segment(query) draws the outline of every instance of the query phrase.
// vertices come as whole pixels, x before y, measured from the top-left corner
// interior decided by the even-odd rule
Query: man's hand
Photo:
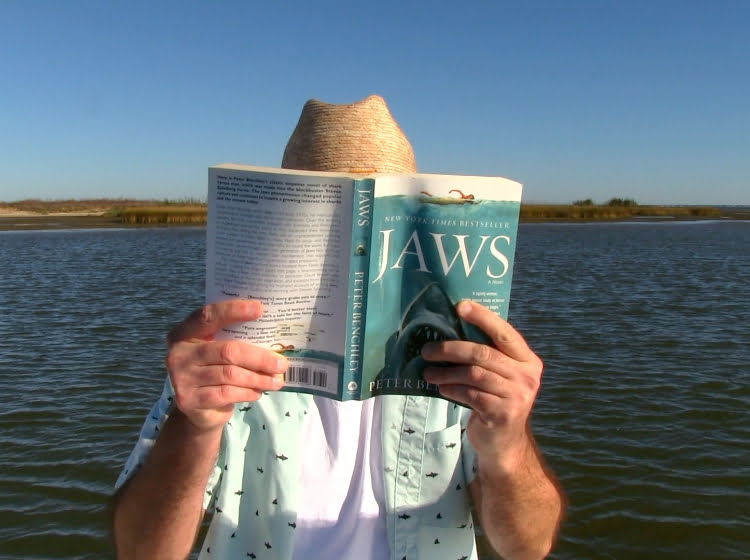
[[[235,403],[258,400],[263,391],[277,389],[283,385],[282,373],[287,369],[286,359],[273,352],[240,341],[216,341],[214,337],[222,327],[235,323],[255,320],[263,314],[260,302],[236,300],[207,305],[189,316],[168,334],[167,365],[175,393],[177,409],[166,420],[149,455],[141,468],[117,493],[113,510],[114,532],[118,559],[166,558],[187,558],[199,529],[203,511],[202,506],[207,482],[219,451],[224,426],[231,417]]]
[[[195,311],[169,333],[166,363],[175,393],[176,406],[199,432],[211,431],[222,428],[231,417],[236,403],[254,401],[260,398],[263,391],[277,390],[283,386],[283,374],[288,366],[286,359],[274,352],[242,341],[217,341],[213,339],[222,327],[235,323],[255,320],[263,314],[262,306],[259,301],[231,300],[208,305]]]
[[[448,362],[456,365],[427,367],[424,371],[425,380],[438,386],[443,396],[465,404],[473,409],[467,428],[467,437],[477,452],[479,467],[478,475],[470,485],[471,494],[479,514],[482,528],[493,547],[505,559],[538,559],[546,556],[551,548],[558,530],[563,510],[563,497],[534,442],[529,423],[529,416],[540,385],[543,364],[513,327],[490,310],[475,302],[461,301],[456,308],[461,319],[477,326],[488,335],[492,345],[463,341],[434,342],[423,346],[422,355],[428,361]]]
[[[424,376],[427,381],[438,385],[443,396],[470,406],[474,410],[467,427],[467,436],[479,455],[485,462],[492,463],[505,470],[512,471],[527,454],[530,441],[527,432],[527,423],[533,403],[539,388],[543,365],[541,360],[529,347],[521,335],[508,323],[484,306],[467,300],[459,303],[455,309],[462,319],[477,326],[487,334],[494,346],[464,341],[448,341],[432,343],[424,346],[422,354],[426,360],[450,362],[457,365],[448,367],[432,367],[425,369]]]

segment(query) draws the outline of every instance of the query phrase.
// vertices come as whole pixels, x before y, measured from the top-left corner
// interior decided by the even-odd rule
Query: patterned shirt
[[[470,410],[441,399],[413,396],[387,395],[382,398],[382,468],[387,530],[391,560],[416,559],[477,560],[468,486],[475,476],[475,454],[464,433]],[[220,452],[207,487],[204,506],[214,514],[200,554],[200,560],[238,558],[265,560],[292,560],[299,490],[298,476],[303,458],[298,456],[301,428],[312,401],[311,395],[288,392],[273,392],[255,402],[239,404],[224,430]],[[164,391],[146,419],[138,441],[115,485],[119,488],[144,461],[169,413],[173,392],[168,379]]]

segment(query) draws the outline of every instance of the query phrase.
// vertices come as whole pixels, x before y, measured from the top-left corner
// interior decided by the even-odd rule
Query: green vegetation
[[[81,199],[51,200],[27,199],[20,201],[0,204],[0,210],[5,210],[30,213],[41,217],[45,216],[65,214],[77,214],[83,218],[87,216],[107,216],[126,224],[206,224],[206,204],[198,199],[188,198],[176,200],[143,200],[123,199]]]
[[[74,199],[52,200],[30,199],[0,204],[3,208],[21,212],[30,212],[35,214],[44,215],[56,213],[108,214],[113,215],[125,208],[129,207],[150,205],[159,203],[155,201],[128,199],[121,198],[119,199]]]
[[[634,199],[611,198],[606,204],[607,206],[624,207],[634,207],[639,205]]]
[[[613,198],[604,205],[597,205],[590,199],[574,201],[571,205],[531,204],[522,204],[521,211],[521,221],[597,221],[645,218],[678,219],[700,219],[719,218],[727,214],[716,207],[706,206],[662,206],[640,205],[632,199]]]
[[[159,224],[175,225],[182,224],[190,224],[194,225],[206,223],[207,210],[205,205],[170,205],[133,207],[122,210],[119,214],[123,223],[130,224],[150,225]]]
[[[631,207],[638,206],[638,203],[633,199],[611,198],[604,206],[617,207]],[[596,203],[590,198],[583,200],[577,200],[571,203],[574,206],[596,206]]]
[[[206,203],[196,199],[187,198],[178,200],[93,199],[81,200],[58,200],[50,201],[31,199],[9,203],[0,203],[0,217],[3,210],[32,213],[40,217],[67,213],[79,215],[79,221],[92,220],[94,216],[106,217],[114,223],[138,225],[201,225],[206,223]],[[564,221],[596,221],[642,219],[684,220],[729,218],[734,219],[750,219],[750,210],[746,208],[720,208],[709,206],[665,206],[641,205],[632,199],[613,198],[603,204],[596,204],[592,199],[578,200],[568,204],[521,204],[521,222]]]

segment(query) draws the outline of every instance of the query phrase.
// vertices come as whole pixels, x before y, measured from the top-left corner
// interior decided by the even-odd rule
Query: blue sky
[[[382,94],[415,148],[420,172],[499,175],[522,181],[528,202],[567,202],[588,197],[602,203],[612,197],[633,198],[643,204],[750,204],[750,1],[616,1],[417,2],[157,2],[0,0],[0,200],[112,197],[205,198],[207,167],[222,161],[277,166],[305,99],[314,97],[329,102],[351,102],[373,93]]]

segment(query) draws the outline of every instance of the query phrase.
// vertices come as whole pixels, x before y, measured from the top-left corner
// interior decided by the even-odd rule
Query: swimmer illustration
[[[467,340],[464,327],[449,297],[436,281],[424,287],[407,306],[402,316],[398,330],[391,335],[386,344],[384,366],[375,379],[376,385],[379,381],[380,388],[387,388],[398,380],[399,386],[417,388],[425,385],[422,376],[422,371],[427,363],[421,356],[421,348],[426,342],[449,340]]]
[[[278,353],[283,353],[290,352],[296,349],[293,344],[273,343],[270,348]]]
[[[428,191],[424,190],[420,192],[420,202],[430,204],[446,205],[453,204],[459,204],[481,202],[475,199],[475,195],[470,193],[465,193],[459,189],[455,188],[448,191],[448,196],[437,196]]]

